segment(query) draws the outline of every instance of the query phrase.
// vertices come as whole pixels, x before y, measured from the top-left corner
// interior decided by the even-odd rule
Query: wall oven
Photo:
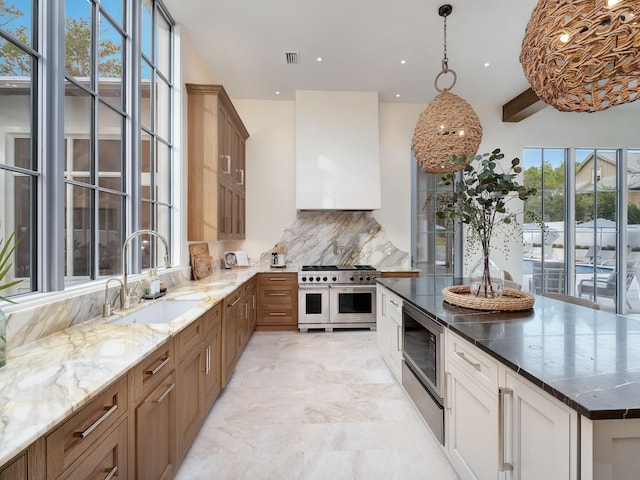
[[[305,332],[309,329],[323,328],[327,331],[331,331],[335,328],[376,328],[376,291],[375,280],[378,274],[374,267],[359,265],[323,265],[321,266],[303,266],[298,276],[298,326],[301,332]]]
[[[403,354],[402,383],[405,389],[439,441],[444,445],[444,389],[443,385],[444,371],[444,354],[443,345],[444,327],[426,313],[405,302],[403,306]]]

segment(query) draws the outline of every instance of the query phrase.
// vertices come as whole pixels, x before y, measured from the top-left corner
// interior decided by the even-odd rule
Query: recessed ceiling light
[[[407,63],[406,60],[405,61],[404,59],[399,62],[404,65],[405,64]]]
[[[276,95],[280,95],[280,91],[276,91],[275,93]]]
[[[400,98],[401,95],[400,94],[396,94],[395,96],[396,98]]]
[[[317,62],[321,62],[323,61],[322,57],[317,57]]]
[[[488,67],[490,66],[490,62],[485,62],[484,65],[484,67]]]

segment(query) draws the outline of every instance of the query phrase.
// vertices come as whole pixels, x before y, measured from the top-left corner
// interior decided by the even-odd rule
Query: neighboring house
[[[616,189],[616,151],[611,151],[597,150],[597,162],[594,162],[594,154],[590,154],[577,168],[576,173],[576,190],[593,190],[595,181],[601,189]],[[629,151],[626,180],[628,191],[628,199],[630,203],[640,206],[640,152],[633,152]]]

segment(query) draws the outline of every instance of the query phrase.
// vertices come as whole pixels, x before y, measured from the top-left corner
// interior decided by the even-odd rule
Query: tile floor
[[[221,480],[260,479],[289,480],[321,480],[360,479],[365,480],[416,479],[445,480],[458,478],[436,441],[382,360],[376,342],[376,332],[358,330],[329,332],[255,332],[244,353],[229,384],[218,399],[176,475],[176,480],[211,479]]]

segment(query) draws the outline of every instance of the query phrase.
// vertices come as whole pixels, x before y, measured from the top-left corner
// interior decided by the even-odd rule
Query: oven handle
[[[299,284],[298,289],[301,290],[307,290],[326,289],[330,289],[329,285],[317,285],[303,284]]]

